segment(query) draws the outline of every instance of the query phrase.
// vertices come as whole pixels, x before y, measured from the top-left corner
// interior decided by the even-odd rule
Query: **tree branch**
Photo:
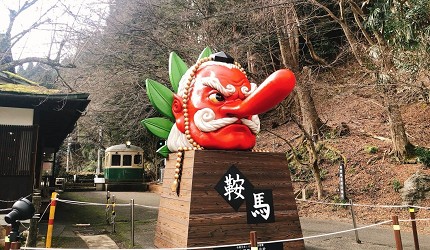
[[[69,63],[71,64],[62,64],[57,60],[53,60],[48,58],[32,57],[28,57],[26,58],[14,60],[11,62],[4,64],[0,65],[0,71],[4,71],[12,67],[15,67],[26,63],[35,62],[45,64],[54,68],[60,67],[61,68],[76,68],[76,65]]]

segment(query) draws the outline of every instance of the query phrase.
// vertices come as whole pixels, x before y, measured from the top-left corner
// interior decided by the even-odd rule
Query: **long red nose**
[[[282,69],[273,73],[249,96],[245,100],[241,102],[236,102],[231,105],[226,105],[221,108],[221,110],[224,114],[241,117],[245,117],[253,115],[260,114],[268,111],[278,104],[288,96],[292,91],[295,85],[296,81],[295,77],[292,71],[286,69]]]

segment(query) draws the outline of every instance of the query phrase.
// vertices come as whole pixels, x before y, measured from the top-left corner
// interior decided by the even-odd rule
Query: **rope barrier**
[[[384,208],[416,208],[421,209],[430,210],[430,207],[426,207],[411,205],[382,205],[374,204],[376,205],[368,204],[357,204],[355,203],[351,206],[361,207],[365,207]],[[296,199],[296,201],[302,202],[306,202],[311,203],[328,205],[341,206],[350,206],[352,205],[349,203],[334,203],[330,202],[314,201],[310,200]]]
[[[324,237],[361,230],[365,229],[386,224],[392,223],[392,220],[387,220],[373,224],[360,227],[334,232],[316,235],[306,236],[299,238],[288,239],[269,241],[261,242],[257,242],[260,244],[264,244],[279,243],[296,241],[305,240]],[[369,207],[392,208],[412,208],[430,209],[430,208],[426,207],[413,206],[405,205],[380,205],[360,204],[340,203],[336,203],[316,201],[295,199],[300,202],[305,202],[321,204],[343,206],[354,206]],[[246,246],[251,244],[247,242],[245,243],[237,244],[221,245],[211,246],[197,247],[175,248],[173,249],[182,250],[197,250],[201,249],[214,248],[233,247],[241,245]],[[85,202],[59,199],[57,198],[56,200],[67,204],[76,205],[93,205],[106,206],[106,204],[89,202]],[[422,219],[415,219],[399,220],[400,222],[423,221],[430,221],[430,218],[424,218]],[[48,248],[40,248],[23,247],[20,249],[39,250],[44,250]],[[135,204],[137,206],[154,209],[158,209],[158,207],[152,206],[141,205]],[[147,250],[170,250],[174,248],[158,248],[156,249],[144,249]],[[117,206],[130,206],[130,204],[114,204]],[[51,250],[55,250],[55,248],[49,248]],[[43,214],[48,210],[46,208]]]
[[[0,209],[0,212],[9,211],[13,210],[11,209],[13,208],[7,208],[5,209]]]
[[[379,226],[385,224],[392,223],[392,220],[387,220],[378,223],[364,226],[356,228],[344,230],[336,232],[328,233],[319,235],[307,236],[300,238],[291,239],[281,240],[271,241],[263,242],[259,242],[259,244],[277,243],[284,242],[288,242],[302,240],[311,239],[316,238],[329,236],[338,234],[345,233],[349,232],[356,231],[372,227]]]
[[[259,244],[281,243],[286,242],[299,241],[308,239],[312,239],[316,238],[325,237],[338,234],[346,233],[354,231],[361,230],[385,224],[392,223],[392,220],[387,220],[378,223],[364,226],[353,229],[349,229],[336,232],[329,233],[317,235],[307,236],[299,238],[298,238],[279,240],[260,242],[257,243]],[[174,248],[167,248],[147,249],[144,250],[169,250],[173,249],[180,250],[194,250],[214,248],[234,247],[237,246],[246,246],[251,244],[247,242],[245,243],[233,244],[223,245],[219,245],[199,247]],[[23,247],[20,249],[37,250],[44,250],[47,248],[37,248]],[[54,248],[50,248],[50,250],[57,250]]]
[[[155,209],[159,209],[159,208],[155,206],[151,206],[143,205],[135,204],[135,206],[143,207],[146,208]]]
[[[51,203],[50,202],[40,217],[40,220],[39,218],[38,223],[41,221],[48,209],[50,207]]]
[[[411,205],[382,205],[374,204],[376,205],[368,204],[359,204],[355,203],[351,206],[361,207],[387,208],[415,208],[419,209],[430,210],[430,207],[426,207]],[[102,203],[87,202],[68,200],[58,199],[57,197],[57,201],[69,204],[78,205],[89,205],[102,206],[106,206],[106,204]],[[336,203],[328,202],[316,201],[308,200],[296,199],[296,201],[303,202],[328,205],[339,206],[350,206],[352,205],[349,203]],[[145,205],[135,204],[135,206],[136,206],[153,209],[158,209],[158,207]],[[130,206],[130,204],[128,203],[120,204],[116,203],[116,206]]]
[[[16,200],[0,200],[0,203],[13,203],[19,200],[20,199]],[[24,197],[21,198],[27,198],[31,196],[33,194],[30,194]]]
[[[62,202],[67,204],[78,205],[89,205],[102,206],[106,206],[106,204],[101,203],[85,202],[69,200],[58,199],[57,197],[57,201]],[[143,207],[145,208],[158,209],[158,207],[152,206],[143,205],[135,204],[135,206]],[[115,203],[115,206],[125,206],[129,207],[130,205],[129,203],[121,204]]]
[[[430,218],[423,218],[421,219],[414,219],[400,220],[399,218],[399,222],[405,222],[420,221],[430,221]]]
[[[100,203],[84,202],[79,201],[65,200],[61,199],[57,199],[57,201],[69,204],[78,205],[89,205],[102,206],[106,206],[106,204]],[[117,206],[130,206],[130,204],[114,204]]]
[[[389,205],[367,204],[359,204],[355,203],[351,206],[361,207],[385,208],[415,208],[419,209],[430,210],[430,207],[426,207],[411,205]],[[85,202],[79,201],[68,200],[58,199],[57,197],[57,201],[69,204],[78,205],[89,205],[102,206],[106,206],[106,204],[104,203]],[[329,205],[338,206],[350,206],[352,205],[349,203],[336,203],[330,202],[316,201],[310,200],[296,199],[296,201],[301,202]],[[135,206],[136,206],[153,209],[158,209],[158,207],[145,205],[135,204]],[[130,204],[128,203],[120,204],[116,203],[116,206],[130,206]]]
[[[4,200],[0,200],[1,203],[13,203],[17,201],[17,200],[10,201]]]

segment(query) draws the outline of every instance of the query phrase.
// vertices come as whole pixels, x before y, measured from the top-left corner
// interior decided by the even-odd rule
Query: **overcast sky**
[[[95,21],[100,19],[98,13],[107,13],[107,4],[101,4],[102,0],[39,0],[37,3],[23,12],[16,21],[14,27],[12,34],[16,34],[28,28],[39,19],[48,9],[57,4],[58,7],[50,11],[42,20],[50,19],[52,24],[45,24],[34,30],[20,40],[17,46],[13,46],[13,51],[14,59],[17,59],[31,56],[44,57],[48,55],[51,45],[51,41],[60,42],[64,37],[70,35],[66,32],[72,28],[77,29],[82,27],[82,22],[77,21],[65,12],[67,8],[73,13],[80,15],[86,18],[90,18]],[[9,9],[17,10],[21,4],[26,0],[0,0],[0,34],[6,31],[9,20]],[[56,47],[51,48],[52,54],[51,58],[56,56]],[[54,28],[58,31],[53,32]],[[67,29],[65,24],[67,24]]]

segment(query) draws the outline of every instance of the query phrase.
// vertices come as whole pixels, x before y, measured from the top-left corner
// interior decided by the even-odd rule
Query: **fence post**
[[[11,250],[20,249],[21,245],[21,243],[17,241],[13,242],[11,242],[10,249]]]
[[[403,250],[402,244],[400,231],[400,227],[398,217],[397,215],[393,215],[392,218],[393,227],[395,239],[396,245],[396,249],[399,250]]]
[[[352,199],[349,200],[350,206],[350,210],[352,218],[353,226],[355,230],[354,229],[356,241],[359,244],[361,244],[361,240],[359,238],[358,231],[356,230],[357,228],[355,217],[355,214],[353,208],[353,203]]]
[[[55,211],[57,199],[57,193],[55,192],[53,192],[51,196],[51,204],[49,216],[47,232],[46,243],[46,248],[51,248],[52,238],[53,228],[55,215]]]
[[[112,232],[115,233],[116,233],[115,222],[116,215],[115,208],[115,195],[112,195],[112,214],[111,218],[112,228]]]
[[[105,211],[106,221],[109,226],[110,223],[110,219],[111,215],[109,214],[110,206],[110,193],[108,190],[106,193],[106,206]]]
[[[10,248],[10,244],[11,244],[9,235],[11,231],[11,225],[9,224],[5,226],[5,239],[4,250],[9,250]]]
[[[340,199],[343,201],[347,199],[346,195],[346,191],[345,174],[345,168],[343,163],[341,163],[339,167],[339,185]]]
[[[419,244],[418,238],[417,229],[415,218],[415,209],[412,207],[409,208],[411,223],[412,223],[412,227],[414,242],[415,250],[419,250],[420,249]]]
[[[131,209],[131,238],[132,246],[136,245],[135,244],[134,239],[134,199],[131,199],[130,203]]]
[[[37,232],[39,216],[34,216],[34,217],[30,219],[29,233],[26,245],[30,247],[35,247],[37,242]],[[35,214],[40,214],[41,198],[40,193],[34,193],[32,198],[32,202],[35,208]]]
[[[256,231],[250,231],[250,242],[251,250],[258,250],[257,241]]]

